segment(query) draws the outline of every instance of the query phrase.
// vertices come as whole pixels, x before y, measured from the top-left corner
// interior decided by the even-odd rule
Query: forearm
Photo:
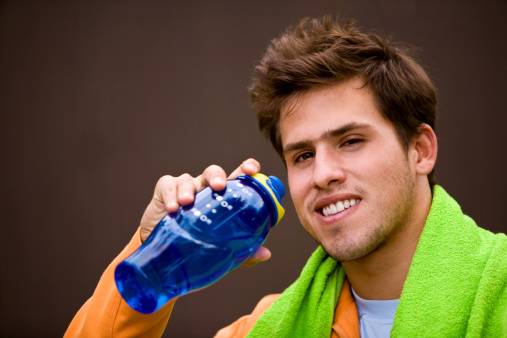
[[[173,307],[175,301],[172,301],[155,313],[147,315],[139,313],[129,307],[121,297],[116,287],[114,279],[114,272],[116,265],[137,249],[141,244],[140,234],[138,230],[132,240],[107,268],[104,272],[95,290],[93,295],[79,310],[65,333],[65,337],[100,337],[127,336],[154,337],[161,336],[165,328]]]

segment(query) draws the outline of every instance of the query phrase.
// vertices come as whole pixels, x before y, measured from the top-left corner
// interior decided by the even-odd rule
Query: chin
[[[325,251],[330,256],[334,259],[341,262],[348,262],[357,260],[362,258],[374,252],[383,246],[383,241],[375,240],[364,243],[353,243],[349,240],[344,242],[342,239],[341,243],[337,240],[330,243],[320,243]]]

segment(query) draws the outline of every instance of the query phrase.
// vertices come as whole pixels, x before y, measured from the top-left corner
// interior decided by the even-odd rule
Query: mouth
[[[346,200],[341,200],[335,203],[332,203],[321,208],[320,211],[322,215],[326,217],[334,215],[342,212],[351,207],[352,207],[357,204],[360,203],[361,199],[344,199]]]

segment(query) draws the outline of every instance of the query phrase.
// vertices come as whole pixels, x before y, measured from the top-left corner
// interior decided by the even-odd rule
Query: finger
[[[229,179],[231,179],[235,178],[240,175],[247,175],[251,176],[254,175],[260,171],[260,163],[256,160],[252,158],[248,158],[250,159],[245,160],[237,169],[233,171],[229,177]]]
[[[201,189],[205,187],[210,186],[213,190],[218,191],[225,189],[227,176],[225,170],[219,166],[215,165],[210,165],[212,166],[207,167],[203,173],[199,178],[199,184],[201,187]]]
[[[179,206],[177,197],[177,193],[176,178],[169,175],[167,175],[160,178],[156,185],[153,200],[155,203],[157,205],[164,208],[166,212],[174,212],[178,210]]]
[[[265,247],[261,246],[259,246],[251,257],[241,264],[244,266],[251,267],[252,267],[256,265],[260,262],[266,261],[271,258],[271,251]]]
[[[177,211],[179,207],[176,196],[175,178],[171,176],[167,175],[159,179],[156,185],[153,197],[146,209],[142,217],[140,225],[141,225],[140,235],[143,242],[147,239],[151,232],[158,222],[170,212]]]
[[[198,182],[198,179],[194,179],[193,177],[188,174],[183,174],[177,178],[177,184],[176,186],[177,190],[176,194],[177,198],[177,203],[182,206],[190,204],[194,201],[195,193],[200,190],[196,183]]]

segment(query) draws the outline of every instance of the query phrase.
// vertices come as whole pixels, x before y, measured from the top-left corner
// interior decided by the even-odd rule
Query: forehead
[[[387,128],[392,129],[392,124],[377,110],[373,95],[368,87],[363,86],[362,80],[354,79],[334,86],[314,90],[288,100],[281,108],[280,129],[280,134],[283,148],[288,143],[297,142],[302,139],[313,139],[331,129],[335,129],[348,124],[369,124],[376,128]]]

